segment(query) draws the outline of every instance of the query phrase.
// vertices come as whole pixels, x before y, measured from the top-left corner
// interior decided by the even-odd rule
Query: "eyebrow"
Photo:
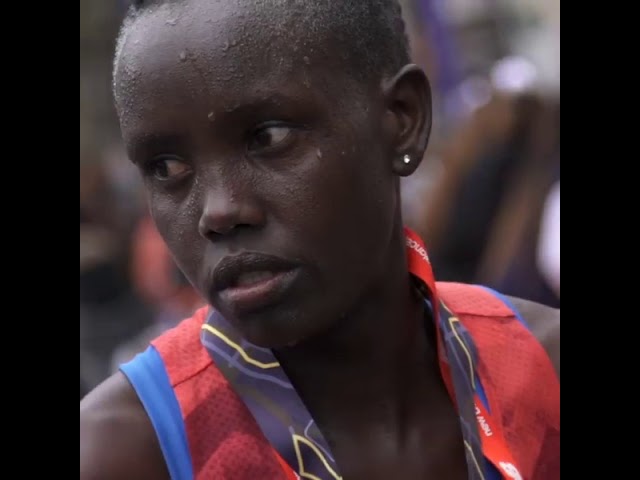
[[[163,150],[182,150],[185,146],[185,140],[182,136],[174,134],[148,133],[135,135],[127,143],[129,148],[127,148],[130,160],[134,163],[138,163],[142,157],[156,152],[159,154]]]
[[[225,111],[225,115],[240,115],[249,112],[255,113],[257,111],[283,107],[295,108],[299,109],[301,104],[299,100],[297,101],[292,97],[276,92],[262,96],[250,98],[248,100]]]

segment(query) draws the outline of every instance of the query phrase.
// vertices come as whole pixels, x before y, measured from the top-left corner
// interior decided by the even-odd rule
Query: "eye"
[[[188,172],[190,168],[186,163],[179,159],[174,157],[160,157],[151,162],[146,169],[148,174],[153,175],[154,178],[160,181],[169,181],[177,178]]]
[[[291,128],[284,125],[268,125],[259,128],[254,131],[249,140],[248,147],[249,151],[264,150],[271,149],[284,144],[291,134]]]

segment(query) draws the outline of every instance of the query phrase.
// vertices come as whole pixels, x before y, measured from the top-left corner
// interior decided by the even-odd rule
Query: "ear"
[[[388,117],[392,124],[391,127],[393,147],[393,172],[401,176],[408,176],[415,172],[421,162],[427,147],[432,125],[432,103],[431,90],[428,78],[422,69],[416,65],[412,64],[405,66],[391,79],[384,82],[383,89]]]

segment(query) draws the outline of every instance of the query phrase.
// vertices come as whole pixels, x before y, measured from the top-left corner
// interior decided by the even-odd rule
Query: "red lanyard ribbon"
[[[499,424],[487,410],[477,393],[474,398],[477,423],[483,452],[486,458],[501,472],[505,479],[523,480],[509,449]],[[420,237],[409,229],[405,228],[409,272],[419,278],[429,290],[431,297],[434,318],[437,319],[439,314],[438,310],[439,302],[433,271],[424,245]],[[443,375],[446,377],[450,375],[450,371],[442,356],[444,351],[439,327],[437,327],[438,348]],[[450,378],[445,378],[449,391],[453,395]],[[436,321],[437,326],[440,322]]]
[[[503,475],[505,479],[523,480],[507,445],[499,425],[485,408],[483,403],[476,393],[474,400],[476,411],[476,415],[483,451],[485,456]]]

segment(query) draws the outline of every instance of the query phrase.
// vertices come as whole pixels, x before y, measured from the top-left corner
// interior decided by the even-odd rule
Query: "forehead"
[[[179,52],[187,55],[196,53],[217,64],[229,64],[240,58],[248,60],[259,59],[264,53],[276,51],[269,46],[286,47],[290,42],[277,42],[288,30],[292,10],[283,6],[260,6],[262,2],[236,0],[224,1],[192,0],[183,0],[150,7],[142,11],[127,32],[122,54],[130,60],[154,53],[156,58]],[[184,60],[184,55],[180,55],[172,60]]]
[[[216,1],[206,0],[188,0],[184,2],[172,2],[144,11],[125,31],[115,73],[116,93],[119,109],[126,116],[126,110],[156,109],[158,101],[201,102],[204,95],[216,104],[215,108],[232,108],[246,99],[247,95],[266,95],[270,93],[323,97],[335,102],[337,96],[344,97],[344,89],[354,87],[329,37],[317,31],[309,32],[299,25],[300,12],[287,1],[266,2],[246,0]]]

